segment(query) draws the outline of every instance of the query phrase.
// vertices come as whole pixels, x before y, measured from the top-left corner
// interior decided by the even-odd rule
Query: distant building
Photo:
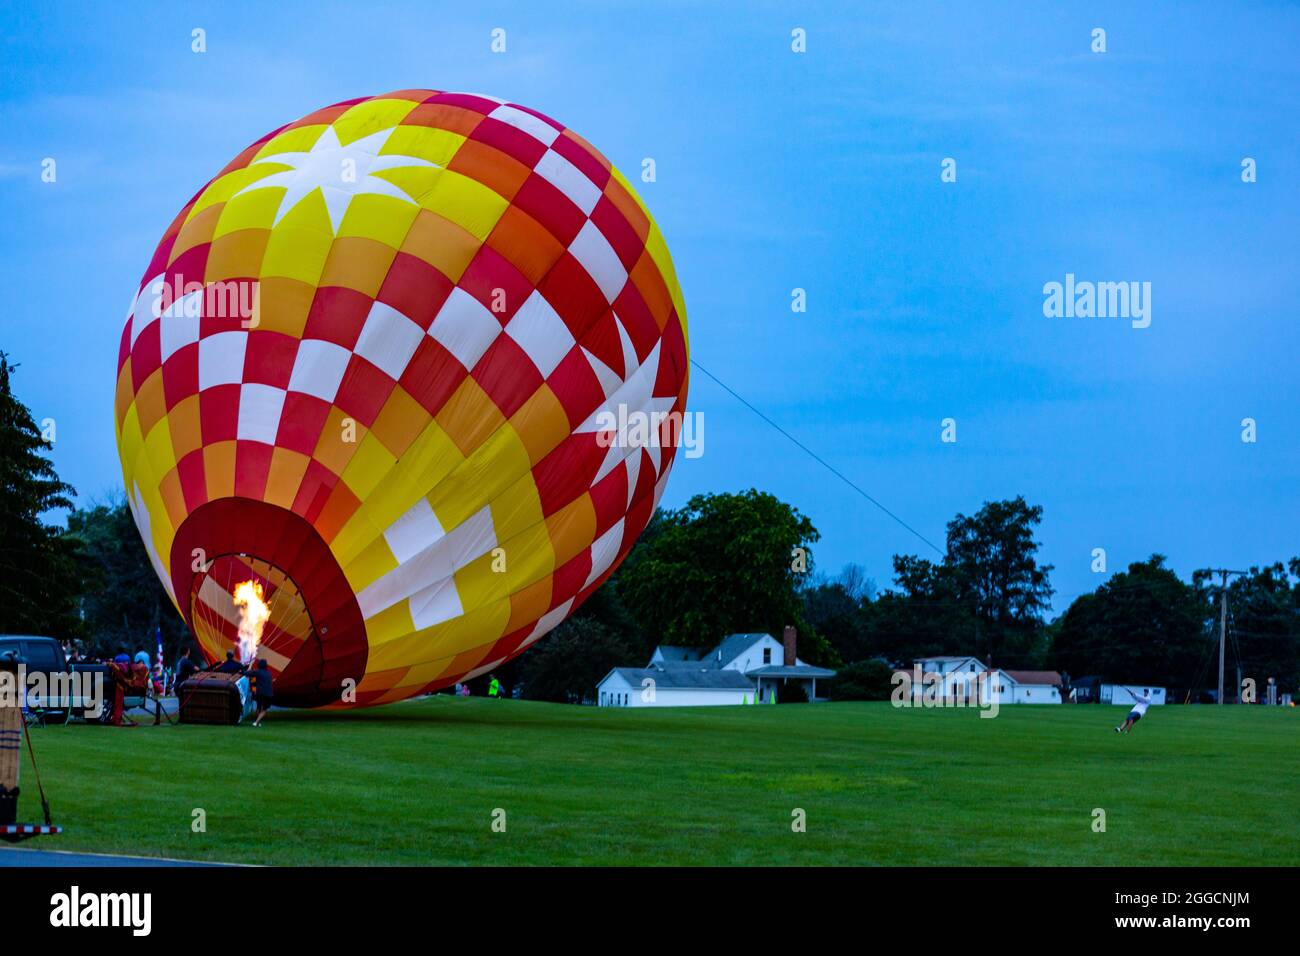
[[[1054,671],[1027,671],[994,669],[991,673],[995,689],[996,699],[999,704],[1021,703],[1034,704],[1061,704],[1062,700],[1060,688],[1064,682],[1061,674]]]
[[[597,686],[597,704],[602,706],[646,707],[730,705],[744,704],[752,700],[755,694],[754,683],[740,671],[705,668],[696,669],[674,667],[666,668],[652,666],[645,668],[613,668]]]
[[[1167,701],[1167,688],[1141,685],[1128,685],[1109,683],[1097,676],[1082,677],[1073,683],[1077,703],[1100,703],[1131,706],[1138,696],[1148,697],[1152,705],[1164,705]]]
[[[930,691],[943,699],[960,700],[987,705],[995,700],[999,705],[1018,703],[1041,704],[1058,704],[1062,702],[1060,687],[1065,681],[1058,672],[991,669],[978,658],[971,656],[940,656],[916,660],[909,676],[913,679],[912,694],[915,699]]]
[[[923,673],[930,674],[949,675],[952,680],[965,680],[960,675],[974,675],[988,670],[986,665],[978,659],[972,656],[941,656],[915,660],[913,665]]]
[[[664,644],[657,647],[645,668],[613,668],[597,685],[598,706],[652,707],[730,705],[773,702],[781,686],[795,684],[811,700],[817,699],[816,681],[832,678],[836,672],[808,665],[796,656],[795,628],[786,628],[784,644],[766,633],[730,634],[711,651]]]

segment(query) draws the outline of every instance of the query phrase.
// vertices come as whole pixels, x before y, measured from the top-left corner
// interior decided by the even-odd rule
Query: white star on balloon
[[[276,224],[303,199],[319,189],[324,199],[333,230],[337,232],[348,207],[355,196],[365,194],[384,195],[417,204],[415,199],[394,184],[372,174],[385,170],[409,167],[438,167],[436,163],[406,155],[378,155],[396,127],[381,131],[354,141],[346,146],[341,144],[333,127],[329,125],[309,151],[276,153],[256,159],[249,167],[267,163],[285,165],[292,168],[271,174],[239,190],[235,195],[261,188],[284,187],[286,191],[277,209],[275,220]]]
[[[576,429],[576,433],[600,433],[611,415],[618,421],[618,406],[625,405],[630,413],[644,413],[653,421],[656,414],[668,414],[675,403],[675,397],[655,397],[653,391],[657,380],[661,352],[659,342],[655,345],[643,364],[639,364],[626,331],[616,315],[616,321],[624,351],[624,377],[620,376],[584,348],[586,357],[606,393],[606,400]],[[628,473],[628,499],[630,503],[641,462],[641,448],[627,448],[620,443],[616,434],[593,481],[598,481],[614,469],[620,461],[626,461]],[[655,440],[643,446],[657,475],[661,463],[661,448]]]

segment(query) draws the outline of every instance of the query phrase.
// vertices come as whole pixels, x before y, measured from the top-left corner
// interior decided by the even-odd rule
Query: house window
[[[771,647],[767,647],[763,649],[763,663],[766,665],[771,663]]]

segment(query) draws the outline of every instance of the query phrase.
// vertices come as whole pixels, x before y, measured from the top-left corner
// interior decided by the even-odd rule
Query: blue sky
[[[1241,567],[1300,554],[1300,388],[1296,387],[1300,138],[1300,11],[1286,4],[1073,4],[1050,10],[1020,3],[813,5],[796,12],[775,4],[701,5],[660,1],[652,4],[328,3],[49,5],[0,12],[0,287],[9,306],[0,322],[0,345],[22,366],[14,385],[38,417],[57,421],[56,466],[86,502],[120,484],[111,417],[116,350],[125,309],[160,234],[183,203],[243,146],[273,128],[333,101],[413,86],[489,93],[537,108],[580,132],[632,176],[653,156],[659,179],[640,190],[668,238],[689,310],[692,356],[936,543],[953,514],[1017,493],[1044,507],[1044,558],[1056,566],[1057,609],[1103,579],[1090,571],[1092,548],[1106,547],[1110,572],[1160,550],[1183,575],[1208,564]],[[694,493],[759,487],[799,506],[822,532],[816,563],[831,574],[853,560],[886,585],[893,553],[929,550],[701,375],[693,375],[690,406],[705,414],[705,455],[677,463],[664,503],[678,506]],[[1152,326],[1136,330],[1124,319],[1044,318],[1042,285],[1065,278],[1152,283]],[[57,184],[40,182],[42,158],[58,160]],[[1258,183],[1241,183],[1242,158],[1258,161]],[[506,54],[489,52],[492,28],[507,30]],[[792,28],[807,30],[807,53],[790,52]],[[957,159],[957,183],[939,181],[944,157]],[[192,28],[206,29],[208,52],[190,52]],[[942,419],[957,420],[957,443],[940,442]],[[794,287],[807,289],[808,312],[791,313]],[[1242,443],[1240,421],[1257,420],[1258,442]],[[1090,52],[1093,28],[1106,29],[1107,53]]]

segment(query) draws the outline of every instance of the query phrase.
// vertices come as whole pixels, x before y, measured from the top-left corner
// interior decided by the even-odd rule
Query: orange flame
[[[235,605],[239,608],[240,618],[238,635],[240,661],[245,664],[250,663],[256,658],[264,627],[270,615],[270,609],[264,598],[263,588],[259,582],[250,579],[237,585],[233,595]]]

